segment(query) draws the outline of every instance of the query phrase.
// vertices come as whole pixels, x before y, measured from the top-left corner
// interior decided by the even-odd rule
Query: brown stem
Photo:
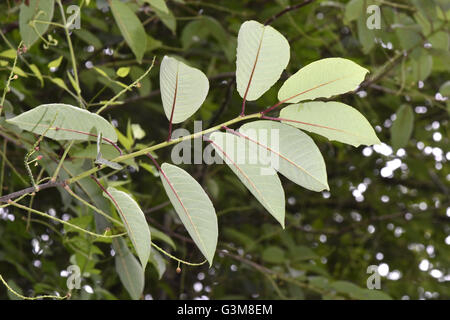
[[[49,181],[49,182],[41,184],[36,186],[36,189],[33,187],[26,188],[16,192],[11,193],[2,197],[0,197],[0,203],[5,203],[12,199],[17,198],[21,196],[26,194],[30,194],[36,192],[46,189],[54,187],[62,186],[66,185],[64,181],[56,182]]]
[[[316,0],[306,0],[302,2],[295,5],[289,6],[284,9],[265,21],[264,25],[266,26],[271,24],[277,19],[287,13],[298,9],[311,3],[315,1]]]

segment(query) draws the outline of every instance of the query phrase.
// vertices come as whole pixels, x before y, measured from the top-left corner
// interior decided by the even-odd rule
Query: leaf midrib
[[[266,205],[275,213],[275,211],[274,209],[269,203],[257,187],[253,182],[242,170],[237,164],[237,163],[233,161],[225,151],[218,145],[213,141],[211,139],[211,143],[219,149],[222,153],[233,165],[246,179],[253,187],[261,197]]]
[[[169,185],[170,188],[174,194],[178,201],[182,207],[192,226],[194,231],[201,243],[201,245],[206,254],[208,254],[208,251],[203,240],[198,231],[196,225],[195,225],[189,212],[185,206],[178,193],[175,189],[173,185],[168,177],[162,168],[160,169],[162,174],[162,175],[166,181]]]
[[[256,141],[245,135],[239,132],[233,131],[237,134],[240,135],[246,139],[266,149],[271,152],[283,159],[295,167],[296,167],[302,171],[313,179],[321,185],[327,187],[327,186],[311,174],[305,169],[303,167],[284,156],[280,153],[275,151],[268,146],[266,146],[262,144],[258,141]]]

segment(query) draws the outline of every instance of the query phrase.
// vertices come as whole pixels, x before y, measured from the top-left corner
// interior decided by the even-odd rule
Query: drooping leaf
[[[100,116],[83,109],[78,108],[70,105],[57,103],[59,104],[44,104],[34,108],[15,117],[7,120],[7,122],[15,125],[24,130],[32,132],[36,134],[43,134],[51,124],[53,126],[46,132],[45,136],[55,140],[96,140],[98,133],[102,133],[103,137],[115,142],[117,141],[117,136],[113,127],[110,123]]]
[[[307,131],[319,134],[333,141],[337,141],[350,144],[356,147],[362,144],[367,145],[378,144],[380,141],[372,127],[366,118],[357,110],[352,107],[342,103],[333,101],[327,102],[314,101],[290,105],[282,109],[280,113],[280,118],[285,119],[284,123]]]
[[[29,67],[37,78],[38,78],[41,84],[41,87],[45,86],[44,85],[44,81],[41,73],[38,67],[34,64],[30,64]]]
[[[53,17],[54,9],[54,0],[29,0],[29,6],[24,3],[20,6],[19,23],[19,28],[21,37],[23,41],[27,48],[29,48],[48,30],[49,24],[44,22],[51,22]],[[35,20],[43,21],[41,22],[35,22]],[[34,28],[32,25],[34,22]]]
[[[62,61],[63,57],[64,56],[60,56],[60,57],[48,63],[48,68],[50,69],[54,68],[58,68],[60,65]]]
[[[139,19],[133,11],[124,3],[119,0],[111,0],[110,2],[111,8],[114,18],[126,42],[133,52],[137,59],[139,63],[141,63],[146,49],[146,44],[147,38],[144,27]]]
[[[171,30],[174,35],[176,31],[176,25],[177,25],[175,17],[167,6],[165,1],[163,0],[145,0],[143,1],[149,3],[155,13],[165,26]]]
[[[151,233],[153,241],[156,240],[160,240],[171,246],[175,251],[176,247],[176,246],[174,242],[171,238],[161,231],[153,227],[149,226],[150,228]],[[151,251],[154,252],[154,250]]]
[[[82,28],[83,29],[78,29],[73,31],[74,34],[86,43],[93,46],[96,49],[98,49],[102,47],[102,43],[100,39],[95,35],[93,33],[86,29]]]
[[[122,283],[130,295],[132,299],[136,300],[140,299],[141,295],[142,295],[145,283],[145,277],[143,269],[137,260],[128,248],[124,240],[119,238],[112,241],[113,247],[115,254],[115,262],[116,270]]]
[[[283,102],[292,103],[319,98],[326,98],[348,92],[356,89],[363,80],[365,76],[369,71],[350,60],[339,58],[326,58],[311,63],[301,69],[289,78],[280,89],[278,93],[278,99]]]
[[[194,114],[200,107],[206,98],[209,88],[209,82],[204,73],[181,62],[172,57],[164,56],[161,64],[160,73],[160,78],[161,96],[165,113],[169,121],[173,116],[172,123],[178,123],[182,122]]]
[[[157,250],[152,250],[150,257],[150,262],[155,268],[158,274],[159,279],[161,279],[164,274],[166,270],[166,262],[159,252],[155,251]]]
[[[396,118],[392,125],[391,130],[391,143],[394,150],[405,147],[410,139],[413,130],[414,124],[414,114],[411,107],[408,105],[402,105],[396,113]]]
[[[211,266],[213,259],[217,244],[218,234],[217,216],[215,210],[211,201],[198,182],[182,169],[170,164],[164,163],[161,167],[162,171],[161,178],[165,190],[180,219],[197,246],[208,261]]]
[[[264,160],[266,163],[270,161],[272,167],[289,179],[299,185],[314,191],[321,191],[329,188],[327,181],[327,177],[325,163],[319,150],[312,139],[307,135],[301,131],[288,125],[272,121],[261,120],[248,123],[241,126],[239,131],[244,137],[264,150],[264,152],[259,152],[258,156],[262,156],[266,151],[266,156],[272,158]]]
[[[14,73],[21,77],[27,78],[28,76],[22,69],[16,66],[13,69],[13,73]]]
[[[237,89],[242,98],[251,101],[258,99],[263,94],[278,80],[282,72],[286,67],[290,58],[290,49],[289,44],[283,35],[270,26],[265,26],[255,21],[247,21],[242,24],[238,34],[236,74]]]
[[[147,37],[147,46],[146,51],[151,51],[155,50],[159,48],[163,45],[162,41],[158,40],[154,38],[149,35]],[[142,74],[143,72],[139,73]]]
[[[13,49],[9,49],[5,50],[1,52],[0,53],[0,57],[8,58],[11,59],[15,59],[16,55],[17,55],[17,51]]]
[[[144,0],[144,2],[146,2],[155,9],[157,9],[161,11],[161,12],[168,13],[169,11],[169,10],[164,0]]]
[[[218,132],[214,132],[210,137],[213,146],[219,155],[255,197],[284,228],[285,212],[285,197],[281,182],[275,170],[269,164],[265,164],[258,163],[258,159],[251,159],[255,154],[251,152],[250,141],[238,136],[231,134]]]
[[[345,6],[345,11],[344,18],[346,22],[350,22],[354,20],[356,20],[364,13],[364,0],[350,0]]]
[[[155,11],[156,15],[160,18],[164,25],[171,30],[173,34],[175,34],[177,25],[176,19],[172,12],[166,13],[162,12],[157,9],[155,9]]]
[[[357,23],[358,39],[362,47],[362,49],[363,53],[367,54],[374,48],[376,43],[375,40],[375,34],[373,30],[368,28],[367,25],[367,18],[365,14],[361,14],[358,19]]]
[[[112,198],[105,194],[104,196],[109,198],[113,203],[116,208],[127,231],[129,237],[135,249],[144,270],[150,256],[151,242],[150,230],[145,218],[144,214],[137,203],[126,193],[115,189],[115,188],[110,187],[106,190],[111,196]]]
[[[63,89],[67,91],[69,91],[69,90],[65,83],[64,84],[64,80],[60,78],[51,78],[50,80],[58,86]]]

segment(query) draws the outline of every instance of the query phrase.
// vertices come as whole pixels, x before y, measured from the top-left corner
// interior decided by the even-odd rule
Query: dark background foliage
[[[338,299],[379,297],[365,292],[368,265],[381,266],[381,291],[394,299],[448,299],[450,275],[449,143],[448,116],[449,68],[449,2],[444,0],[382,1],[362,1],[364,8],[373,3],[381,6],[382,22],[380,31],[364,27],[368,14],[353,8],[359,1],[315,1],[276,17],[284,9],[302,2],[293,0],[263,1],[205,1],[167,0],[172,16],[159,15],[144,1],[128,1],[143,23],[149,39],[143,62],[139,64],[124,41],[105,0],[91,0],[87,7],[85,1],[63,1],[63,6],[84,3],[81,13],[81,29],[72,33],[83,97],[87,101],[97,102],[110,99],[123,88],[94,71],[94,66],[127,85],[144,72],[156,55],[155,67],[140,86],[120,98],[123,104],[110,106],[104,114],[126,136],[128,123],[141,125],[147,136],[133,142],[129,150],[161,141],[167,137],[167,120],[164,114],[159,93],[159,63],[165,54],[177,56],[205,72],[210,80],[210,92],[203,107],[181,126],[193,132],[193,120],[202,120],[205,127],[226,121],[238,115],[242,101],[235,89],[234,77],[236,36],[240,26],[246,20],[265,21],[275,15],[271,25],[288,38],[291,48],[291,60],[280,81],[259,100],[247,103],[248,114],[275,104],[278,89],[284,80],[308,63],[327,57],[343,57],[354,61],[370,70],[370,74],[358,92],[341,96],[338,100],[358,108],[375,128],[382,145],[355,148],[312,134],[325,159],[331,192],[311,192],[283,179],[287,203],[286,229],[282,230],[225,165],[187,165],[183,167],[201,183],[214,203],[219,219],[219,242],[213,266],[181,266],[181,274],[176,273],[177,263],[164,258],[166,269],[161,278],[153,264],[147,267],[144,297],[156,299],[200,298],[273,299]],[[85,289],[73,292],[74,298],[99,299],[130,298],[117,275],[109,243],[92,243],[92,239],[78,233],[60,234],[62,226],[33,215],[28,222],[26,212],[9,208],[0,210],[0,273],[12,286],[26,295],[67,293],[66,280],[62,272],[74,261],[83,265]],[[64,31],[51,25],[48,32],[59,44],[45,49],[41,40],[23,55],[25,60],[36,65],[45,77],[43,86],[20,58],[17,65],[29,75],[13,81],[13,89],[7,96],[8,112],[17,114],[44,103],[62,102],[77,105],[73,97],[50,79],[61,78],[71,89],[66,70],[72,69]],[[149,224],[172,238],[176,245],[176,252],[166,245],[165,249],[188,261],[197,262],[203,259],[174,212],[150,162],[146,159],[136,159],[138,164],[145,163],[138,172],[130,167],[119,173],[112,173],[107,179],[133,194],[146,214]],[[19,135],[1,126],[2,195],[30,186],[23,162],[26,150],[37,138],[30,134]],[[1,27],[0,60],[9,62],[0,66],[2,91],[10,70],[12,62],[1,53],[19,44],[18,16],[20,1],[6,0],[0,4]],[[33,199],[32,207],[61,217],[92,216],[88,209],[53,188],[38,193]],[[393,150],[391,128],[401,105],[408,105],[414,112],[413,132],[397,150]],[[61,155],[64,146],[46,139],[42,148],[43,161],[33,171],[36,176],[42,167],[50,168],[52,156]],[[127,78],[117,78],[115,71],[120,67],[132,67]],[[157,152],[160,161],[170,161],[170,147]],[[63,60],[57,70],[49,70],[47,64],[63,55]],[[68,159],[81,171],[80,159],[73,152]],[[14,297],[1,286],[0,298]],[[56,7],[53,21],[60,22],[62,17]],[[90,196],[102,195],[94,187]],[[92,166],[90,159],[83,165]]]

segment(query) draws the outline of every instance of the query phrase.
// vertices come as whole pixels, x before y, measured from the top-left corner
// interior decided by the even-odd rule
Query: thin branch
[[[265,21],[264,25],[266,26],[271,24],[277,19],[287,13],[301,8],[315,1],[316,0],[306,0],[301,3],[299,3],[295,5],[289,6],[284,9]]]
[[[65,182],[56,182],[50,181],[44,184],[36,185],[36,190],[35,187],[29,187],[19,191],[11,193],[2,197],[0,197],[0,203],[5,203],[12,199],[28,194],[31,194],[35,192],[38,192],[45,189],[63,186],[65,185]]]
[[[155,55],[150,66],[141,76],[128,86],[122,90],[111,99],[96,112],[96,114],[99,114],[107,108],[116,100],[123,94],[128,91],[132,88],[138,86],[138,83],[151,71],[153,67],[155,62],[156,57]]]

